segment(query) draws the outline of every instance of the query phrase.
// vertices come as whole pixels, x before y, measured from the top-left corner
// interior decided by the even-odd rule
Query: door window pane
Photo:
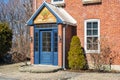
[[[35,51],[38,51],[38,43],[39,45],[38,40],[38,32],[36,32],[35,35],[35,47],[34,45]]]
[[[51,32],[42,32],[42,51],[45,52],[51,52]]]
[[[54,32],[54,42],[53,40],[54,44],[54,52],[57,52],[58,50],[58,33],[56,32]]]
[[[39,24],[41,25],[36,25],[35,29],[36,28],[46,28],[44,29],[51,28],[56,28],[57,26],[57,24]]]

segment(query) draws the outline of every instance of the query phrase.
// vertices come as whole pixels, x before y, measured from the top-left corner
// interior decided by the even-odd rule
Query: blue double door
[[[43,30],[39,31],[39,37],[40,35],[39,42],[40,43],[39,46],[40,46],[39,49],[39,58],[40,64],[53,65],[58,65],[58,34],[57,30],[53,30],[55,29],[51,30],[53,29],[49,30]]]

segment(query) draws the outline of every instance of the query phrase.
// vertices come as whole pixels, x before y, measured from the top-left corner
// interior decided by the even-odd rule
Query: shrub
[[[12,31],[13,30],[9,29],[9,25],[6,23],[0,23],[0,59],[3,58],[4,55],[9,51],[10,51],[10,49],[12,45]]]
[[[84,68],[86,64],[85,56],[84,55],[83,50],[81,46],[80,40],[77,36],[73,36],[73,37],[70,44],[70,49],[68,53],[68,58],[69,66],[70,68],[75,70],[76,69],[84,69]]]

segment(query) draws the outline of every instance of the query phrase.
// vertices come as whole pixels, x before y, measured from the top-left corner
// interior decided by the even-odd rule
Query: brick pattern
[[[111,44],[111,50],[113,55],[111,56],[115,56],[113,64],[119,65],[120,63],[120,35],[119,36],[120,32],[120,10],[119,12],[120,6],[120,1],[118,0],[102,0],[102,3],[100,4],[84,5],[83,5],[81,0],[74,0],[76,1],[70,0],[65,0],[66,4],[66,7],[65,8],[69,14],[71,14],[77,21],[77,35],[81,40],[82,46],[84,46],[84,20],[89,19],[100,19],[100,34],[101,38],[107,38],[108,42],[107,44]],[[91,54],[86,54],[88,55],[88,61],[90,61],[89,58],[90,60],[89,55]]]
[[[32,39],[30,45],[30,52],[31,64],[35,63],[34,62],[34,38],[33,40],[34,36],[34,27],[32,25],[30,28],[30,36]]]
[[[72,30],[72,28],[73,27],[69,26],[67,28],[66,26],[65,36],[66,40],[65,38],[65,47],[66,59],[65,58],[66,62],[65,60],[66,64],[66,67],[68,67],[67,63],[68,65],[68,52],[70,48],[70,44],[72,36],[72,32],[71,34]]]
[[[36,0],[36,8],[37,10],[40,6],[44,1],[44,0]],[[52,1],[50,0],[46,0],[46,1],[50,3]],[[34,1],[33,0],[33,2],[34,2]]]
[[[65,58],[66,62],[65,60],[66,68],[68,68],[68,52],[70,48],[70,44],[72,37],[72,36],[76,35],[75,31],[76,33],[76,27],[74,26],[70,26],[70,25],[66,27],[65,34],[65,51],[66,55],[65,53]]]
[[[108,40],[107,44],[111,44],[111,48],[110,48],[112,52],[112,56],[114,56],[115,57],[113,61],[113,64],[120,65],[120,9],[119,11],[120,7],[120,0],[102,0],[102,3],[100,4],[95,4],[83,5],[82,0],[65,0],[65,7],[64,7],[67,12],[77,21],[77,36],[80,38],[82,46],[84,47],[84,20],[89,19],[100,19],[100,34],[101,38],[106,38]],[[38,0],[37,1],[37,7],[39,7],[41,5],[42,1]],[[87,54],[87,57],[88,61],[90,60],[90,56],[89,55],[91,54]],[[50,2],[50,0],[47,0],[47,2]],[[59,60],[60,62],[60,59]]]
[[[58,41],[58,66],[61,66],[62,68],[63,63],[62,65],[63,61],[62,63],[63,59],[63,38],[62,40],[63,36],[63,27],[60,23],[58,26],[58,37],[59,37],[61,37],[57,39],[59,40]],[[60,41],[60,38],[62,39]]]

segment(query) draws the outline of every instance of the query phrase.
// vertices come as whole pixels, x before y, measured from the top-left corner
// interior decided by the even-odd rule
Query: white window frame
[[[54,4],[64,4],[65,3],[64,0],[62,1],[56,1],[56,2],[53,0],[51,0],[51,3]]]
[[[84,45],[86,53],[100,53],[100,19],[87,19],[89,20],[85,20],[84,23]],[[97,35],[98,39],[98,50],[87,50],[87,22],[98,22],[98,37]]]

